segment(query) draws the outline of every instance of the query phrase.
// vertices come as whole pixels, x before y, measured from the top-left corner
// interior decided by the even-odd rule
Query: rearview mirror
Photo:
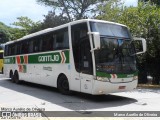
[[[137,56],[139,54],[145,53],[147,49],[146,44],[146,40],[143,38],[132,38],[134,39],[133,43],[134,41],[135,50],[136,48],[136,52]]]
[[[100,36],[99,32],[90,32],[87,34],[89,34],[93,35],[92,39],[93,45],[93,50],[95,50],[100,49],[100,45],[101,47],[100,42]]]

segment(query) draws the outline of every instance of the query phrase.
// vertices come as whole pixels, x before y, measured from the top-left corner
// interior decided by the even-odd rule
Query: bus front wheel
[[[61,75],[58,79],[58,81],[57,86],[59,90],[61,93],[66,95],[71,94],[71,91],[69,89],[69,83],[67,77],[65,75]]]

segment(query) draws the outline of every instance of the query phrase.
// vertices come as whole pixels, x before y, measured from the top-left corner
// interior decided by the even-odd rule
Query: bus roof
[[[125,25],[113,22],[103,20],[91,19],[80,19],[82,20],[78,20],[67,23],[56,27],[50,28],[45,29],[31,34],[25,36],[19,39],[12,41],[7,42],[6,44],[11,44],[18,41],[25,40],[25,39],[34,37],[38,35],[44,34],[52,31],[66,27],[69,25],[72,25],[84,22],[89,22],[89,21],[93,22],[97,22],[106,23],[118,25],[126,27],[128,26],[125,26]]]

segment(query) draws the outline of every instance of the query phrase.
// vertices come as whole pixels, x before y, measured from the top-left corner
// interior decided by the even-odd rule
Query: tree
[[[17,18],[18,21],[13,23],[12,25],[16,26],[21,30],[22,36],[35,32],[41,30],[41,22],[40,21],[36,22],[33,22],[30,18],[26,17],[21,17],[23,16]],[[17,30],[16,28],[15,30]]]
[[[1,22],[0,23],[0,44],[3,43],[4,43],[10,40],[11,38],[11,33],[10,35],[9,30],[10,28]]]
[[[152,2],[150,3],[155,4],[159,6],[160,6],[160,0],[138,0],[138,2]]]
[[[37,2],[43,5],[50,6],[54,8],[54,10],[58,10],[58,11],[61,15],[65,15],[70,20],[68,21],[76,20],[84,18],[88,18],[89,14],[90,16],[91,14],[95,9],[97,4],[101,4],[105,1],[107,0],[37,0]]]
[[[50,12],[49,10],[48,15],[44,15],[45,19],[43,20],[41,28],[44,29],[58,26],[69,22],[69,19],[68,18],[63,16],[64,15],[56,15],[55,12],[51,11]]]
[[[102,5],[104,6],[100,5],[98,6],[98,10],[96,11],[99,11],[98,16],[95,18],[100,19],[101,19],[109,21],[117,22],[119,21],[121,16],[123,12],[123,2],[122,4],[121,0],[111,0],[109,1],[104,4]]]

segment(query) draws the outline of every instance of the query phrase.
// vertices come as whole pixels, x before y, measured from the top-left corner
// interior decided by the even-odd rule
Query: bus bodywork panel
[[[12,69],[13,73],[16,69],[18,71],[19,75],[19,79],[22,80],[35,83],[47,85],[56,87],[57,85],[57,79],[60,72],[58,72],[58,69],[64,68],[61,71],[61,73],[66,73],[64,74],[68,77],[70,77],[70,70],[69,72],[70,67],[69,54],[69,50],[65,50],[67,51],[61,51],[45,53],[28,55],[20,55],[12,57],[9,57],[5,58],[4,63],[5,61],[5,75],[9,77],[9,74]]]
[[[132,81],[124,83],[115,83],[107,82],[95,81],[93,87],[92,94],[96,95],[113,93],[118,92],[130,91],[136,88],[137,86],[138,81],[136,80],[132,80]]]

